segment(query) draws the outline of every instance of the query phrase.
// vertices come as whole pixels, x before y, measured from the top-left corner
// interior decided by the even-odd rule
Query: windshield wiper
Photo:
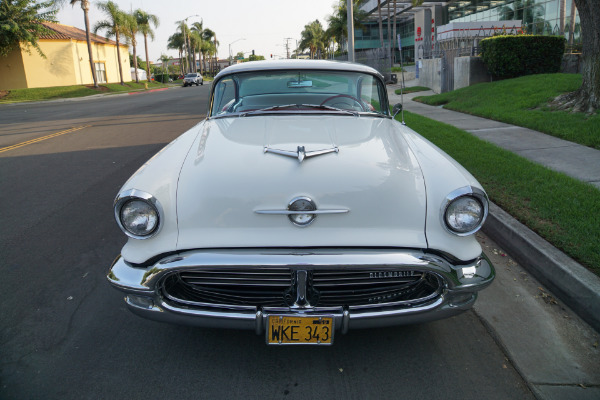
[[[341,112],[353,115],[357,117],[359,116],[359,112],[350,110],[342,109],[339,108],[326,105],[308,104],[301,104],[300,106],[309,108],[313,108],[330,110],[334,111]]]
[[[306,108],[323,109],[328,110],[349,114],[358,117],[360,112],[355,111],[342,109],[326,105],[310,104],[288,104],[286,105],[280,105],[254,110],[248,111],[240,114],[239,117],[245,117],[256,113],[272,111],[288,108],[294,107],[299,108],[303,107]]]
[[[253,110],[242,113],[238,116],[243,117],[256,113],[268,111],[272,111],[287,108],[294,107],[298,107],[298,105],[296,104],[289,104],[285,105],[281,105],[273,106],[261,109]]]

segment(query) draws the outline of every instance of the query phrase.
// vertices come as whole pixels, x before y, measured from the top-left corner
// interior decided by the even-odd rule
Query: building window
[[[96,75],[97,83],[107,83],[106,72],[105,67],[105,63],[101,62],[96,62],[94,63],[95,67],[95,71]]]

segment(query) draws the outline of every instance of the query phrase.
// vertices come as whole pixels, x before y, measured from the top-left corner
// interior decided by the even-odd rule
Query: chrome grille
[[[163,285],[163,291],[169,299],[180,302],[194,304],[199,303],[244,306],[285,306],[284,298],[285,294],[291,288],[292,276],[289,268],[254,268],[252,269],[207,269],[179,272],[168,276]]]
[[[357,306],[398,302],[421,302],[430,298],[436,297],[441,288],[441,284],[437,276],[424,272],[400,270],[367,271],[363,270],[315,270],[312,274],[312,281],[308,284],[320,294],[319,299],[319,306],[332,306],[336,305]]]
[[[237,308],[274,307],[284,307],[293,305],[297,297],[297,287],[296,270],[285,267],[246,268],[240,267],[235,269],[226,268],[216,269],[196,269],[172,273],[165,278],[162,285],[163,295],[168,299],[183,305],[196,306],[221,306]],[[375,306],[390,303],[402,303],[407,306],[428,301],[439,296],[443,287],[441,279],[436,274],[420,271],[409,271],[402,269],[363,270],[349,269],[315,269],[307,269],[306,288],[306,297],[310,306],[331,307]]]

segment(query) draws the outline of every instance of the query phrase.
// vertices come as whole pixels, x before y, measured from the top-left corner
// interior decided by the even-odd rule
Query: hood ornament
[[[304,159],[334,152],[339,154],[339,149],[337,146],[333,147],[333,148],[306,152],[304,146],[298,146],[296,152],[292,151],[285,150],[275,149],[265,146],[264,149],[264,153],[272,153],[276,154],[290,157],[297,158],[300,163],[302,163]]]

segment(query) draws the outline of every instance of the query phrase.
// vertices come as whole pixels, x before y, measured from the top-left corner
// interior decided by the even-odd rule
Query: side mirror
[[[393,111],[392,109],[393,117],[394,117],[400,112],[402,111],[403,107],[404,106],[400,103],[393,105]]]

